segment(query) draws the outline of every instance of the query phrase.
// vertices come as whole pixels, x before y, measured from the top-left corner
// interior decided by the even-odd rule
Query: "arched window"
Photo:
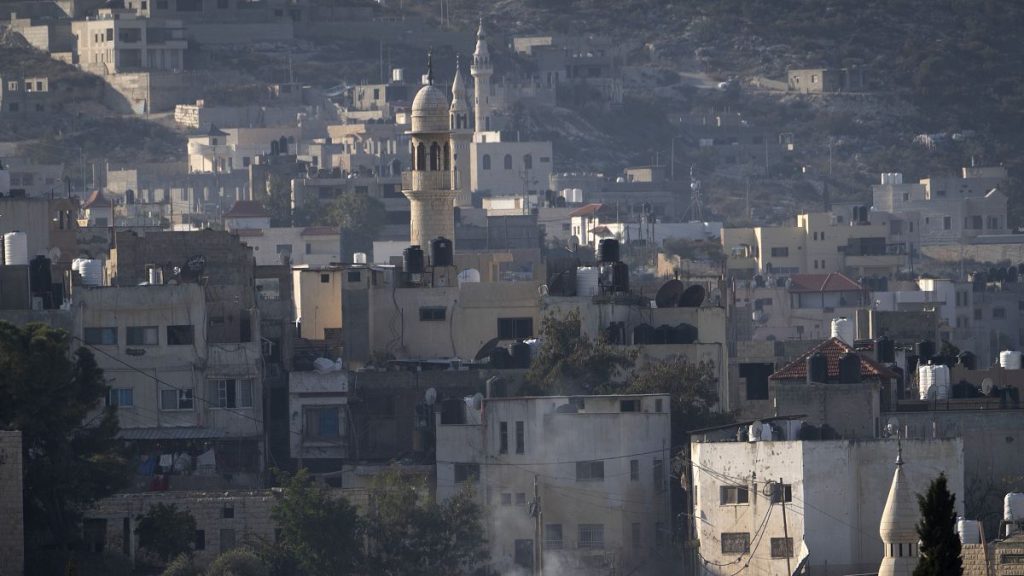
[[[451,171],[451,154],[450,143],[445,142],[444,147],[444,165],[443,170],[447,171]]]
[[[489,154],[485,154],[482,158],[482,169],[485,170],[490,170],[491,168],[491,158]]]
[[[532,155],[528,154],[526,154],[523,158],[524,169],[528,170],[532,169]]]
[[[418,171],[422,171],[426,169],[426,151],[425,146],[422,142],[416,146],[416,155],[414,161],[415,165],[413,169]]]
[[[504,156],[504,169],[507,170],[511,170],[512,168],[512,157],[509,153]]]
[[[441,159],[440,158],[441,153],[441,149],[439,145],[435,142],[431,144],[430,153],[430,171],[436,171],[440,170]]]

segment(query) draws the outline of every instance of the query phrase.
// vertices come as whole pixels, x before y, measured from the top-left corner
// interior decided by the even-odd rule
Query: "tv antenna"
[[[701,181],[695,175],[695,166],[691,164],[690,171],[690,177],[691,199],[690,207],[687,213],[687,219],[693,221],[704,221],[703,201],[701,189]]]

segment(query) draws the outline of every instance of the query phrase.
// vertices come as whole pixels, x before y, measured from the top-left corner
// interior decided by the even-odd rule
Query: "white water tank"
[[[458,273],[458,282],[460,286],[466,283],[479,283],[481,280],[480,272],[476,269],[472,268],[468,268]]]
[[[957,521],[956,529],[962,544],[981,544],[981,530],[979,521],[975,520],[967,520],[960,516]]]
[[[28,265],[28,255],[27,236],[24,232],[14,231],[3,235],[4,251],[4,261],[5,265]]]
[[[841,317],[831,320],[831,336],[839,339],[851,347],[854,345],[855,335],[853,322],[849,319],[845,317]]]
[[[999,353],[999,363],[1002,368],[1008,370],[1020,370],[1022,363],[1022,353],[1019,351],[1006,350]]]
[[[363,252],[357,252],[353,254],[353,262],[356,264],[367,264],[367,254]]]
[[[155,266],[147,269],[148,281],[149,285],[163,285],[163,269]]]
[[[927,400],[934,399],[943,400],[949,398],[949,384],[950,380],[949,369],[946,365],[930,365],[923,365],[918,367],[918,378],[919,396],[921,400]]]
[[[571,203],[583,203],[583,190],[580,188],[572,188],[572,198]]]
[[[1007,522],[1017,522],[1024,521],[1024,493],[1007,493],[1004,498],[1004,516],[1003,520]]]
[[[103,264],[101,260],[91,259],[82,259],[78,261],[78,271],[82,278],[82,284],[86,286],[101,286],[103,282]]]
[[[577,296],[593,296],[599,294],[599,286],[600,270],[596,267],[579,267],[577,270],[576,287]]]

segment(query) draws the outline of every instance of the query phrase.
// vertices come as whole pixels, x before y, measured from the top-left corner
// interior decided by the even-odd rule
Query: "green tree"
[[[145,514],[137,516],[136,532],[139,547],[154,553],[161,561],[165,563],[182,554],[190,553],[193,549],[197,529],[196,520],[188,510],[179,510],[175,504],[167,504],[159,503],[150,507]]]
[[[0,321],[0,428],[21,430],[23,443],[25,520],[30,559],[35,550],[53,546],[65,550],[77,540],[81,512],[96,500],[113,493],[127,481],[127,464],[119,452],[115,438],[118,428],[115,409],[100,408],[108,388],[90,350],[81,347],[69,355],[71,338],[65,331],[38,324],[17,327]]]
[[[201,571],[195,566],[193,556],[189,553],[181,553],[172,560],[166,567],[160,576],[201,576]]]
[[[949,492],[945,475],[942,473],[931,483],[926,494],[917,496],[921,517],[917,525],[917,531],[920,538],[920,559],[914,571],[914,576],[936,576],[957,575],[962,573],[961,544],[956,531],[957,516],[955,506],[955,496]]]
[[[563,317],[551,313],[543,319],[539,336],[541,344],[530,366],[527,376],[528,382],[542,392],[549,394],[599,394],[614,393],[621,389],[626,375],[634,365],[638,354],[636,350],[619,348],[609,345],[602,337],[594,341],[581,332],[581,313],[575,308]]]
[[[677,356],[668,359],[650,361],[635,372],[623,393],[632,394],[668,393],[671,398],[672,432],[672,444],[678,446],[688,444],[688,431],[704,427],[732,422],[732,415],[715,412],[713,409],[719,400],[718,389],[718,379],[714,363],[710,361],[691,362],[684,357]]]
[[[212,562],[206,571],[205,576],[269,576],[268,567],[256,552],[248,548],[242,547],[232,549],[221,554]]]
[[[400,468],[393,467],[376,477],[371,488],[371,508],[367,522],[367,533],[370,543],[367,564],[368,573],[384,575],[421,576],[444,574],[456,576],[472,574],[479,570],[487,557],[486,543],[481,523],[482,511],[471,491],[464,490],[447,500],[440,503],[433,499],[423,477],[403,474]]]
[[[291,188],[289,180],[275,173],[271,173],[267,181],[265,198],[263,202],[267,210],[271,215],[271,227],[288,227],[293,225],[293,216],[291,204]]]
[[[294,564],[305,576],[342,576],[357,572],[362,560],[361,548],[363,529],[363,523],[356,510],[346,499],[334,497],[312,481],[307,470],[303,469],[293,476],[279,473],[282,483],[282,492],[272,511],[272,518],[281,531],[278,548],[264,552],[264,560],[269,555],[276,557],[272,564],[279,566]]]
[[[346,255],[358,251],[372,253],[372,243],[386,222],[386,211],[382,202],[364,193],[346,192],[325,205],[319,223],[339,228],[342,234],[342,242]]]

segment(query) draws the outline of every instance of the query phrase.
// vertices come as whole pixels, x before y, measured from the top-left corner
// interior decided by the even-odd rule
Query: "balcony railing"
[[[452,171],[407,171],[402,173],[402,190],[452,190]]]

